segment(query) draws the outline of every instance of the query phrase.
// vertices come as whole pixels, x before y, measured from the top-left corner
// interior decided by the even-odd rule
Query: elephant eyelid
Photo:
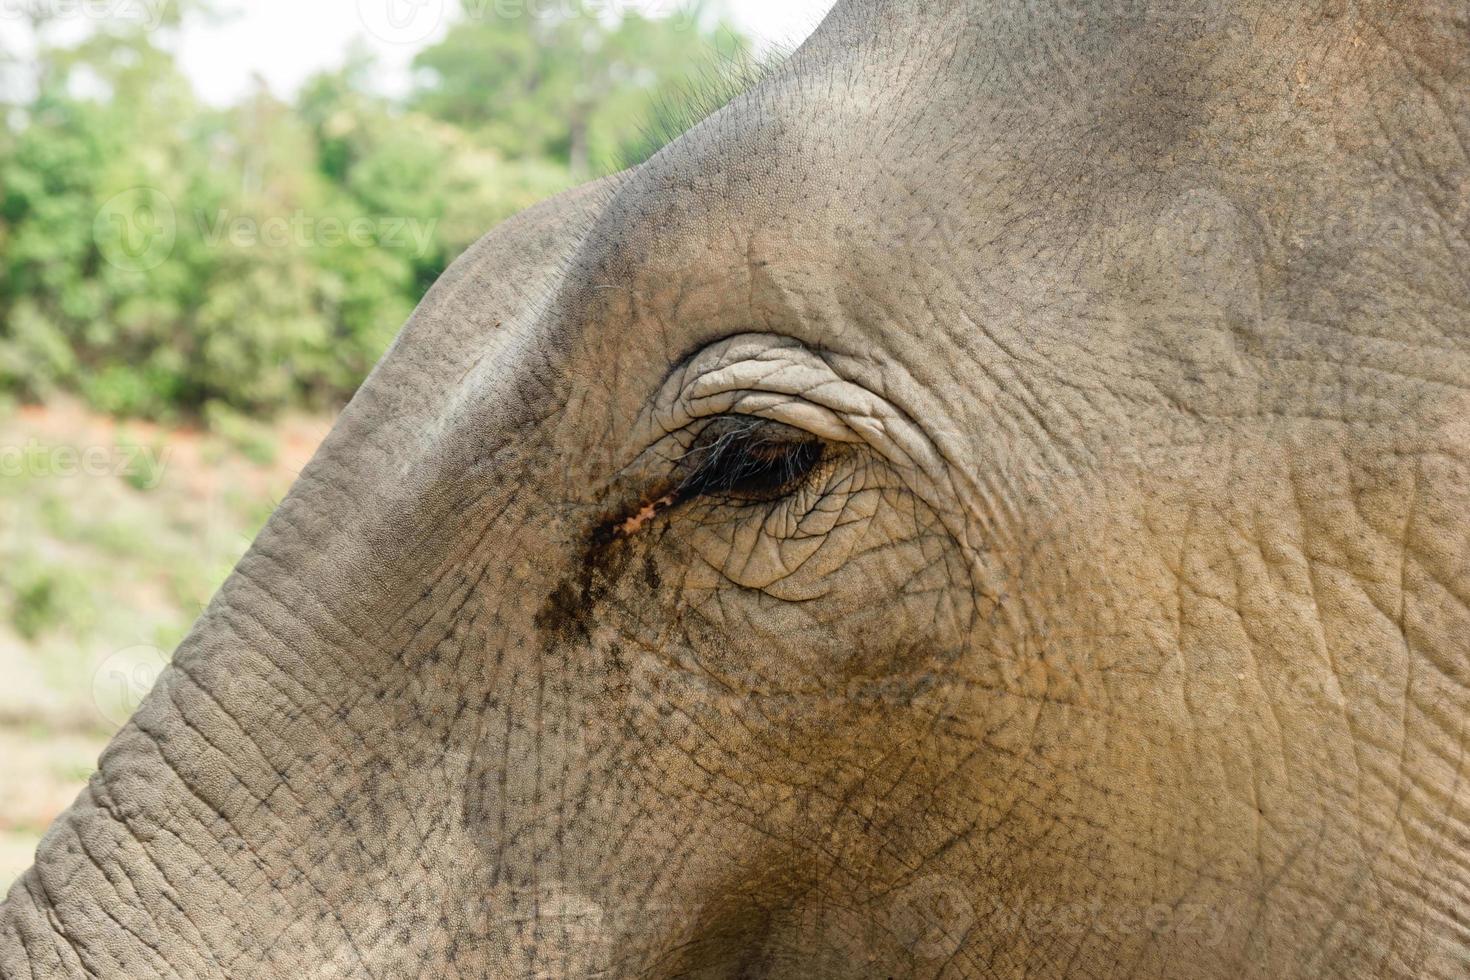
[[[689,449],[678,459],[686,473],[674,495],[682,500],[698,497],[713,497],[748,503],[768,502],[786,496],[801,486],[823,461],[828,447],[822,439],[786,424],[752,416],[729,415],[716,418],[704,428]]]

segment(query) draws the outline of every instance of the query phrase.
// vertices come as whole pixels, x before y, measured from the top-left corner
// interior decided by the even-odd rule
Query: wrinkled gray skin
[[[1470,28],[1463,2],[970,3],[843,3],[786,65],[637,170],[556,198],[491,232],[436,285],[72,807],[51,830],[0,916],[4,976],[211,977],[1464,977],[1470,965],[1470,795],[1466,782],[1470,615]],[[688,487],[725,415],[744,416],[787,450],[805,429],[821,460],[771,491]]]

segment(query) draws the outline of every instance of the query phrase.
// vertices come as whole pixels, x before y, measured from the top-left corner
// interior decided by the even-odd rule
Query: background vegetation
[[[687,80],[746,53],[747,42],[700,7],[655,20],[630,13],[613,20],[560,4],[501,4],[466,0],[465,12],[442,41],[418,53],[413,91],[396,103],[373,93],[374,62],[364,53],[352,53],[338,70],[313,78],[290,104],[263,90],[228,110],[201,105],[166,47],[169,29],[103,21],[84,39],[64,46],[49,43],[44,2],[34,15],[39,46],[25,97],[8,102],[0,146],[0,390],[27,400],[70,389],[104,412],[157,419],[244,412],[257,419],[292,406],[328,407],[352,392],[425,289],[457,254],[497,221],[600,170],[646,154],[655,107],[679,99]],[[209,14],[196,0],[194,6],[168,8],[174,20]]]
[[[87,22],[85,33],[54,30],[51,1],[26,9],[35,48],[23,60],[0,51],[6,84],[0,92],[0,675],[0,892],[28,862],[40,832],[77,792],[107,737],[124,719],[325,433],[332,411],[348,398],[427,287],[460,251],[502,218],[598,172],[640,159],[658,147],[662,109],[683,103],[688,83],[748,54],[749,44],[706,8],[682,7],[669,18],[595,16],[570,2],[493,5],[473,0],[441,41],[417,54],[412,89],[396,100],[378,94],[375,63],[360,50],[285,101],[261,87],[237,105],[218,109],[200,101],[171,53],[185,19],[219,14],[207,2],[187,0],[153,30],[122,21]]]

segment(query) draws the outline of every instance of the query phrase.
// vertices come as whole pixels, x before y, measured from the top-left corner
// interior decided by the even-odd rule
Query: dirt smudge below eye
[[[676,488],[643,500],[600,521],[585,535],[581,557],[574,572],[565,578],[549,595],[534,619],[536,627],[554,641],[568,642],[585,641],[590,639],[593,609],[607,596],[626,570],[633,553],[627,544],[629,538],[645,528],[661,514],[679,503],[682,497]],[[653,590],[662,583],[652,559],[647,557],[642,570],[644,582]]]
[[[643,572],[645,585],[652,591],[657,591],[662,585],[662,577],[658,569],[657,564],[652,555],[644,554]]]

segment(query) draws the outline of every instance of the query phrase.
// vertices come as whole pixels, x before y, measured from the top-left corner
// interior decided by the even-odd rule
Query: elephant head
[[[494,229],[435,285],[38,854],[0,912],[0,972],[7,976],[357,977],[1462,976],[1470,957],[1470,737],[1470,18],[1458,0],[848,2],[786,62],[641,166],[562,195]]]

